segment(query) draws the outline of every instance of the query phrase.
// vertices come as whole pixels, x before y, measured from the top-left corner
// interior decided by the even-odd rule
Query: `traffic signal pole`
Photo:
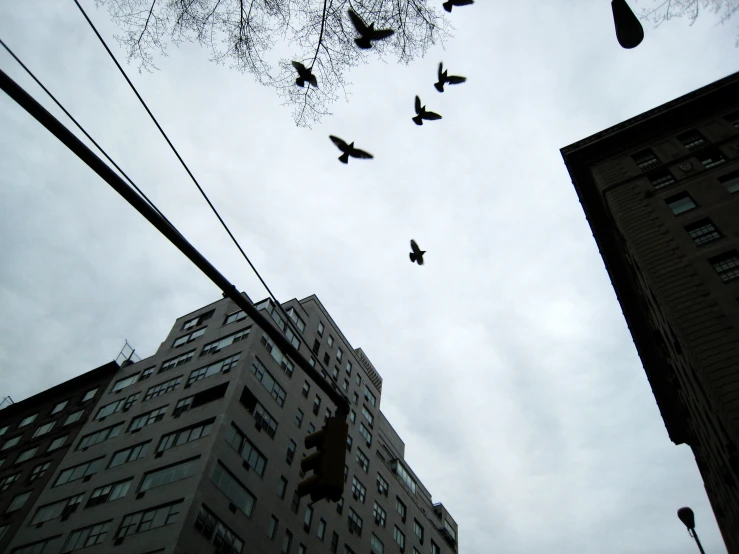
[[[271,324],[249,300],[239,293],[235,286],[210,263],[175,227],[170,224],[105,163],[60,122],[6,74],[0,69],[0,87],[4,91],[93,170],[157,229],[192,262],[217,286],[223,291],[224,297],[228,297],[252,319],[254,323],[266,333],[280,349],[296,363],[336,405],[338,418],[345,420],[349,412],[349,401],[327,381],[289,341],[278,328]]]

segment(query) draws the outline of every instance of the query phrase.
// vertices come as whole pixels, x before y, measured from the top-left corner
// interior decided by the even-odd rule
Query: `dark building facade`
[[[6,548],[20,528],[22,523],[58,468],[82,428],[90,417],[97,400],[103,393],[119,367],[117,363],[111,362],[15,404],[11,404],[0,411],[0,552],[6,552]]]
[[[739,72],[562,149],[562,155],[605,264],[671,440],[691,447],[729,553],[739,554]]]
[[[320,502],[312,505],[297,496],[304,436],[320,428],[335,408],[326,397],[230,299],[222,299],[178,319],[154,355],[131,364],[122,363],[113,380],[97,395],[92,415],[39,496],[27,510],[7,551],[13,554],[55,554],[71,552],[137,554],[452,554],[458,552],[458,526],[444,506],[432,501],[432,497],[404,459],[405,445],[380,410],[383,380],[361,348],[353,348],[318,299],[314,296],[282,305],[298,332],[291,331],[286,319],[268,299],[257,304],[258,309],[269,314],[293,345],[323,369],[323,378],[334,383],[350,402],[344,496],[339,503]]]

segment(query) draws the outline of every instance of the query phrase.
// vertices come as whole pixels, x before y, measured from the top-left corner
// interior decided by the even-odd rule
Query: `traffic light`
[[[327,419],[323,428],[307,436],[304,440],[306,450],[315,447],[317,451],[301,459],[300,465],[302,472],[312,470],[313,474],[299,483],[297,487],[297,492],[300,498],[309,494],[313,503],[324,498],[336,502],[343,496],[344,482],[344,471],[346,452],[346,444],[348,433],[348,425],[345,420],[333,417]]]

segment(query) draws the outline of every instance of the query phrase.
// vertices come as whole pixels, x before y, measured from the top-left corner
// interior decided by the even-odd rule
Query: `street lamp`
[[[695,540],[700,550],[701,554],[705,554],[703,548],[695,531],[695,522],[694,513],[691,508],[687,507],[683,507],[677,510],[678,518],[684,523],[687,528],[689,533]]]
[[[626,0],[613,0],[611,1],[617,39],[619,43],[623,48],[628,49],[634,48],[640,44],[644,37],[644,32],[642,26],[637,18],[626,2]]]

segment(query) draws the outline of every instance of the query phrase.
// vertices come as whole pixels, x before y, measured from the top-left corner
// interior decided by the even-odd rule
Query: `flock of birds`
[[[395,34],[393,29],[376,29],[373,22],[367,25],[361,17],[353,10],[349,8],[348,15],[359,36],[355,40],[356,45],[361,49],[372,49],[373,42],[386,39]],[[337,159],[347,165],[350,156],[359,159],[372,159],[373,155],[366,151],[355,147],[354,142],[348,143],[340,138],[329,134],[330,139],[342,153]],[[295,82],[297,86],[303,87],[307,84],[318,89],[318,83],[316,77],[312,72],[312,68],[294,60],[292,64],[298,75]],[[466,77],[451,75],[443,67],[443,62],[438,65],[437,81],[434,86],[438,92],[443,93],[445,85],[449,84],[454,85],[466,82]],[[414,107],[416,115],[411,118],[415,124],[421,126],[424,120],[431,121],[442,119],[442,115],[426,109],[418,95],[416,95]],[[423,266],[425,251],[420,250],[415,240],[411,240],[410,262]],[[448,0],[443,3],[443,7],[446,11],[451,13],[453,6],[461,6],[473,4],[475,0]]]

